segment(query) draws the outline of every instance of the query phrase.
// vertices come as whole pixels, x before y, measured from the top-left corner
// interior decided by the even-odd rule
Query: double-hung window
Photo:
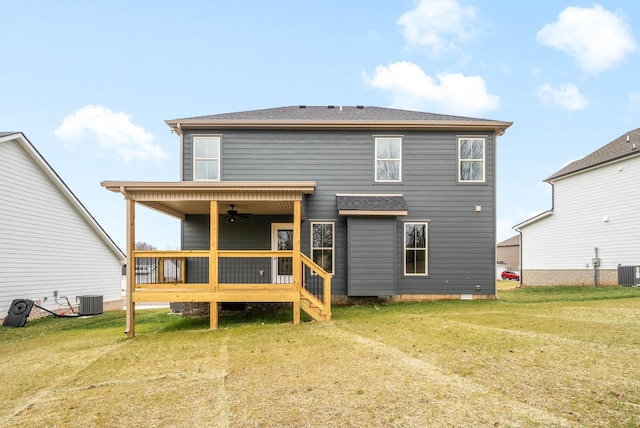
[[[312,260],[321,267],[328,273],[333,273],[334,255],[334,223],[326,222],[311,222],[312,234]]]
[[[479,138],[463,137],[458,140],[459,148],[458,146],[459,165],[458,180],[461,182],[485,182],[485,138]]]
[[[400,182],[402,169],[402,138],[398,137],[377,137],[375,140],[375,182]]]
[[[194,169],[194,180],[212,180],[216,181],[220,180],[220,145],[221,140],[220,136],[193,136]]]
[[[405,229],[404,246],[404,274],[408,276],[425,276],[428,274],[427,261],[427,243],[428,223],[424,222],[416,223],[410,223],[408,222],[403,224]]]

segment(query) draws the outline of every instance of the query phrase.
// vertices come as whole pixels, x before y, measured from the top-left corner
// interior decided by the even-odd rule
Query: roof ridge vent
[[[328,109],[334,109],[335,107],[335,105],[328,105],[328,107],[327,105]]]
[[[306,105],[299,105],[299,108],[302,109],[306,109]]]
[[[357,105],[356,108],[359,109],[364,109],[364,105]]]

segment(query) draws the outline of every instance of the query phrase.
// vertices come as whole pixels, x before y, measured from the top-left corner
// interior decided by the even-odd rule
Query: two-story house
[[[183,284],[129,284],[132,308],[136,301],[211,302],[211,328],[217,328],[217,302],[293,302],[294,323],[298,322],[300,307],[317,320],[330,320],[330,305],[366,295],[395,300],[494,298],[495,294],[496,190],[496,140],[512,123],[506,122],[366,106],[307,106],[303,105],[171,120],[165,122],[181,138],[181,182],[102,182],[103,187],[126,196],[129,213],[129,260],[159,257],[176,259],[183,270]],[[135,204],[145,205],[182,220],[182,252],[133,252]],[[130,336],[133,328],[133,313],[128,316]]]
[[[640,232],[637,197],[637,187],[640,180],[640,127],[624,134],[589,154],[567,165],[544,180],[552,186],[552,208],[515,226],[521,237],[521,281],[523,285],[572,285],[595,286],[619,284],[619,268],[640,266]],[[640,283],[640,271],[635,275],[635,268],[631,284]]]

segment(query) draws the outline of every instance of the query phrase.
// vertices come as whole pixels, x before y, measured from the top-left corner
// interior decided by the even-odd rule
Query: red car
[[[503,271],[501,275],[501,277],[504,281],[504,279],[513,280],[519,280],[520,278],[519,272],[511,271]]]

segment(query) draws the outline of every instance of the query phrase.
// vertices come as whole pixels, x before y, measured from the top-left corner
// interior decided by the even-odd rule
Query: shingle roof
[[[408,206],[402,195],[378,195],[373,194],[369,195],[336,195],[338,211],[340,215],[407,215]]]
[[[626,157],[636,155],[640,153],[640,127],[622,135],[606,145],[586,156],[578,160],[571,163],[550,176],[545,181],[551,181],[558,178],[593,167]],[[627,142],[627,135],[629,138],[629,142]]]
[[[437,114],[424,112],[367,106],[307,106],[301,105],[239,112],[227,113],[194,117],[176,120],[294,120],[402,120],[456,121],[460,120],[483,121],[484,119],[471,118],[467,117]]]
[[[20,132],[0,132],[0,138],[5,137],[11,135],[17,134]]]
[[[419,128],[495,130],[499,135],[510,126],[511,122],[498,121],[459,116],[437,114],[424,112],[367,106],[305,106],[301,105],[266,109],[175,119],[165,121],[171,128],[179,132],[184,128],[218,127],[222,128],[249,127],[259,128],[263,127],[310,128],[351,128],[355,127],[364,128]]]
[[[516,235],[511,237],[497,244],[497,247],[518,246],[520,245],[520,235],[518,234]]]

